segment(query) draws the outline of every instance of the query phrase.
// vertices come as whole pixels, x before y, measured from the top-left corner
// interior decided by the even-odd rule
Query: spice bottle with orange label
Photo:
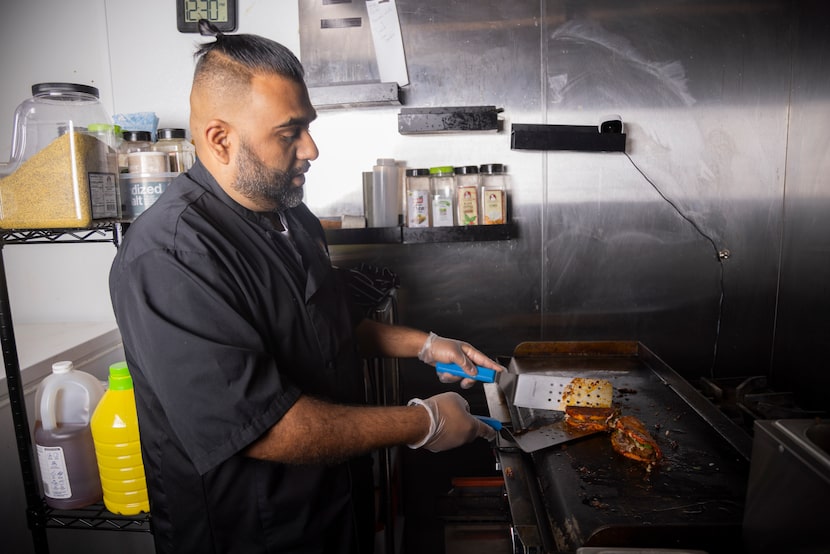
[[[480,211],[479,200],[480,182],[478,168],[477,166],[462,166],[454,168],[456,183],[456,211],[457,209],[456,221],[459,226],[476,225],[480,224]]]
[[[430,175],[429,169],[421,168],[413,168],[411,169],[406,169],[405,177],[406,191],[406,225],[409,227],[431,227]]]
[[[487,225],[507,223],[507,204],[508,200],[506,167],[502,164],[493,163],[480,165],[480,171],[482,184],[481,193],[482,219],[481,223]]]

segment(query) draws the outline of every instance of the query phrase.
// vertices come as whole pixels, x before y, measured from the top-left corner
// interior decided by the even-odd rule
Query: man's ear
[[[205,138],[208,151],[221,163],[227,165],[230,161],[230,149],[231,145],[230,132],[230,128],[226,121],[215,119],[208,122],[205,128]]]

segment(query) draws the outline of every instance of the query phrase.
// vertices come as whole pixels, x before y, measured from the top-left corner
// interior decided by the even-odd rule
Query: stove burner
[[[770,388],[766,376],[749,376],[747,377],[721,378],[700,378],[698,390],[733,421],[751,433],[755,419],[800,419],[818,417],[824,417],[822,413],[802,409],[797,404],[793,393],[776,391]]]

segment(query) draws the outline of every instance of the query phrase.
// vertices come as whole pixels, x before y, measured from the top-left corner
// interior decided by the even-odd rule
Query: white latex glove
[[[408,406],[419,405],[426,409],[430,417],[430,428],[428,433],[419,443],[407,445],[414,449],[423,447],[432,452],[439,452],[455,448],[470,442],[479,437],[485,438],[489,441],[495,440],[496,432],[493,428],[474,417],[469,412],[469,406],[466,400],[455,392],[445,392],[423,400],[415,398],[408,402]]]
[[[475,376],[477,372],[476,365],[499,371],[505,370],[502,366],[492,360],[467,342],[441,337],[431,332],[418,354],[418,359],[428,364],[435,365],[436,362],[449,363],[455,363],[471,376]],[[477,382],[473,379],[463,379],[440,371],[437,376],[442,383],[452,383],[460,381],[461,388],[470,388]]]

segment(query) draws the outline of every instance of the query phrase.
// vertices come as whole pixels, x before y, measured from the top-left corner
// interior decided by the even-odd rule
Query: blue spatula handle
[[[438,362],[436,365],[436,371],[450,374],[459,377],[466,378],[488,383],[493,383],[495,379],[495,371],[491,369],[478,366],[476,366],[478,371],[477,376],[470,376],[465,372],[456,364],[450,364]]]
[[[491,427],[496,431],[500,431],[502,427],[502,422],[496,419],[490,417],[475,415],[474,417],[480,420]]]

